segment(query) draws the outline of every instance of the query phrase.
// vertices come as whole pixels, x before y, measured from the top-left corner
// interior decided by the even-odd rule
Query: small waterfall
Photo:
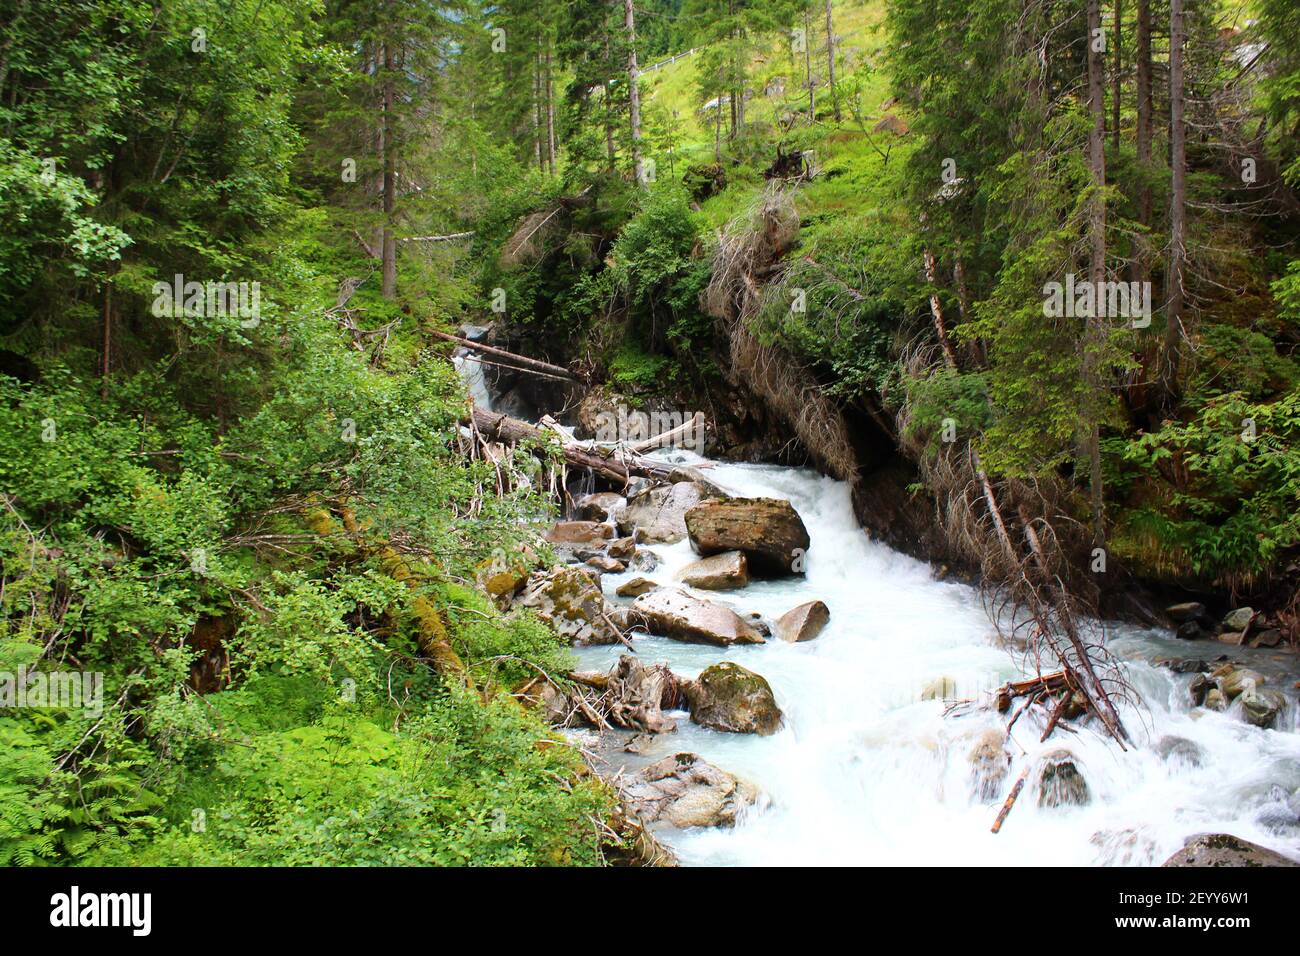
[[[1120,626],[1113,644],[1146,706],[1122,712],[1138,743],[1126,754],[1085,725],[1038,742],[1042,728],[1026,715],[1016,724],[1004,755],[990,753],[990,741],[1001,742],[1008,716],[984,709],[945,716],[946,704],[923,691],[928,686],[965,700],[1025,675],[1019,658],[998,646],[975,590],[961,583],[935,581],[925,565],[868,538],[854,520],[848,485],[809,471],[778,466],[713,463],[708,476],[733,494],[790,499],[812,536],[806,577],[754,582],[739,592],[697,592],[701,596],[772,620],[800,603],[820,598],[831,610],[830,624],[815,640],[795,645],[772,639],[762,646],[719,648],[648,637],[636,639],[642,662],[664,661],[686,678],[721,660],[733,660],[767,677],[787,718],[784,728],[770,738],[715,732],[682,720],[639,756],[626,755],[628,767],[688,750],[758,785],[767,797],[730,829],[695,829],[661,834],[687,864],[1096,865],[1158,865],[1196,832],[1227,832],[1300,858],[1300,817],[1287,807],[1300,783],[1300,742],[1293,705],[1277,730],[1260,730],[1229,714],[1192,708],[1187,689],[1190,678],[1151,663],[1164,657],[1216,656],[1221,645],[1192,646],[1151,631]],[[696,557],[687,542],[653,547],[661,561],[656,571],[603,576],[607,594],[635,573],[672,586],[676,572]],[[1054,799],[1052,768],[1067,758],[1083,803]],[[1028,769],[1024,790],[999,834],[989,829],[1016,779]],[[584,668],[609,667],[623,649],[617,646],[576,649]]]
[[[464,383],[475,406],[484,411],[492,411],[492,401],[483,365],[478,356],[464,347],[457,349],[452,358],[453,364]],[[466,325],[460,330],[465,338],[476,341],[488,332],[487,327]]]

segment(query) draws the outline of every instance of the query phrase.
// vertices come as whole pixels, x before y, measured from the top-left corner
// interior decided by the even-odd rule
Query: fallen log
[[[564,367],[545,362],[444,332],[433,330],[432,336],[454,343],[472,351],[485,353],[506,359],[525,367],[570,380],[578,379],[573,372]]]
[[[566,440],[554,431],[543,429],[505,415],[474,408],[471,415],[474,426],[486,438],[511,444],[528,440],[543,442],[549,439],[559,439],[562,453],[567,463],[575,467],[588,469],[616,483],[626,484],[630,477],[637,476],[667,481],[674,481],[674,475],[681,477],[682,467],[653,461],[632,453],[585,447],[576,441]]]

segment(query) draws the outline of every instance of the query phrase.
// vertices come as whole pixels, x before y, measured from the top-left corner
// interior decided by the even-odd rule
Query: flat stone
[[[565,544],[594,544],[601,543],[613,537],[614,532],[611,526],[593,521],[564,521],[555,523],[545,536],[547,542]]]
[[[677,579],[683,583],[696,588],[710,590],[731,590],[745,587],[749,582],[748,564],[745,555],[739,551],[730,551],[704,558],[689,565],[677,574]]]
[[[637,598],[630,611],[653,633],[660,634],[677,640],[727,646],[734,643],[757,644],[765,642],[762,635],[729,608],[691,595],[679,589],[659,588]]]
[[[660,586],[653,581],[643,577],[637,577],[620,585],[616,590],[616,594],[621,597],[636,597],[654,590]]]

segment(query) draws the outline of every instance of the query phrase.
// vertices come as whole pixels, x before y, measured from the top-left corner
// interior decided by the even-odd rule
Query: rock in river
[[[799,642],[812,640],[822,631],[829,621],[830,613],[824,602],[818,600],[799,605],[784,614],[776,623],[776,633],[780,639],[790,642]]]
[[[1045,755],[1039,778],[1039,795],[1038,802],[1041,807],[1055,807],[1087,804],[1090,799],[1089,788],[1076,763],[1075,757],[1068,750],[1058,749]]]
[[[758,792],[753,786],[712,765],[693,753],[677,753],[644,768],[619,783],[620,794],[631,806],[640,818],[647,823],[662,821],[679,828],[702,826],[733,826],[740,810],[756,800]]]
[[[761,676],[733,662],[722,662],[705,669],[696,680],[684,686],[692,720],[700,725],[727,732],[767,735],[775,733],[780,727],[783,717],[768,682]]]
[[[726,646],[736,643],[759,644],[764,642],[762,635],[729,608],[695,597],[675,588],[659,588],[637,598],[631,608],[633,618],[639,620],[653,633],[684,641]]]
[[[728,590],[746,587],[749,582],[748,564],[745,555],[739,551],[730,551],[700,559],[685,567],[677,576],[681,582],[696,588],[710,590]]]
[[[685,523],[693,547],[703,556],[734,550],[744,551],[753,572],[770,575],[784,575],[804,572],[801,560],[810,545],[810,538],[801,518],[788,501],[769,498],[721,498],[701,502],[685,513]]]
[[[1300,864],[1266,848],[1234,836],[1221,834],[1200,834],[1189,839],[1183,848],[1174,854],[1161,865],[1166,867],[1292,867]]]
[[[674,484],[657,486],[631,500],[618,516],[617,521],[621,534],[628,535],[640,530],[639,539],[651,543],[675,543],[687,537],[685,514],[711,493],[707,487],[698,482],[682,481]]]

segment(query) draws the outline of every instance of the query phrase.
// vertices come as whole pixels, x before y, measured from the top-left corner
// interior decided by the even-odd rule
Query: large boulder
[[[602,523],[593,521],[562,521],[555,524],[546,533],[545,537],[548,542],[564,545],[581,545],[603,548],[613,536],[613,527]]]
[[[789,642],[799,642],[812,640],[822,631],[829,621],[830,613],[824,602],[818,600],[802,604],[785,613],[776,623],[776,634],[782,640]]]
[[[1300,864],[1276,852],[1229,834],[1199,834],[1189,839],[1184,846],[1163,863],[1163,867],[1292,867]]]
[[[712,590],[728,590],[746,587],[749,582],[748,561],[741,551],[730,551],[700,559],[685,567],[677,576],[678,580],[687,585],[701,589]]]
[[[783,718],[770,686],[762,676],[732,662],[722,662],[705,669],[696,680],[684,686],[692,720],[700,725],[727,732],[771,735],[780,728]]]
[[[574,518],[598,522],[604,522],[613,514],[619,513],[626,504],[626,499],[617,493],[605,491],[589,494],[579,499],[574,506]]]
[[[618,636],[608,619],[608,605],[601,591],[598,578],[594,573],[584,568],[566,566],[532,576],[515,604],[530,608],[545,622],[574,645],[618,643]]]
[[[687,537],[686,513],[701,502],[711,493],[709,488],[700,482],[683,481],[672,484],[657,486],[630,500],[616,518],[621,534],[628,535],[639,530],[639,540],[652,543],[675,543]]]
[[[768,498],[721,498],[701,502],[685,513],[685,524],[693,547],[704,556],[735,550],[744,551],[753,572],[769,575],[783,575],[803,572],[802,559],[811,542],[801,518],[788,501]]]
[[[729,608],[693,596],[679,589],[671,588],[660,588],[638,596],[631,608],[632,616],[653,633],[663,635],[677,640],[726,646],[736,643],[759,644],[764,642],[763,636]]]
[[[751,785],[712,765],[693,753],[679,753],[663,759],[618,782],[618,788],[621,796],[645,823],[661,821],[679,828],[703,826],[733,826],[741,809],[757,800],[758,791]]]
[[[1273,727],[1278,717],[1284,710],[1287,702],[1285,696],[1278,691],[1251,689],[1243,692],[1240,696],[1245,720],[1254,726],[1266,729]]]
[[[1249,607],[1241,607],[1229,612],[1223,619],[1221,626],[1222,632],[1244,632],[1255,616],[1255,611]]]

